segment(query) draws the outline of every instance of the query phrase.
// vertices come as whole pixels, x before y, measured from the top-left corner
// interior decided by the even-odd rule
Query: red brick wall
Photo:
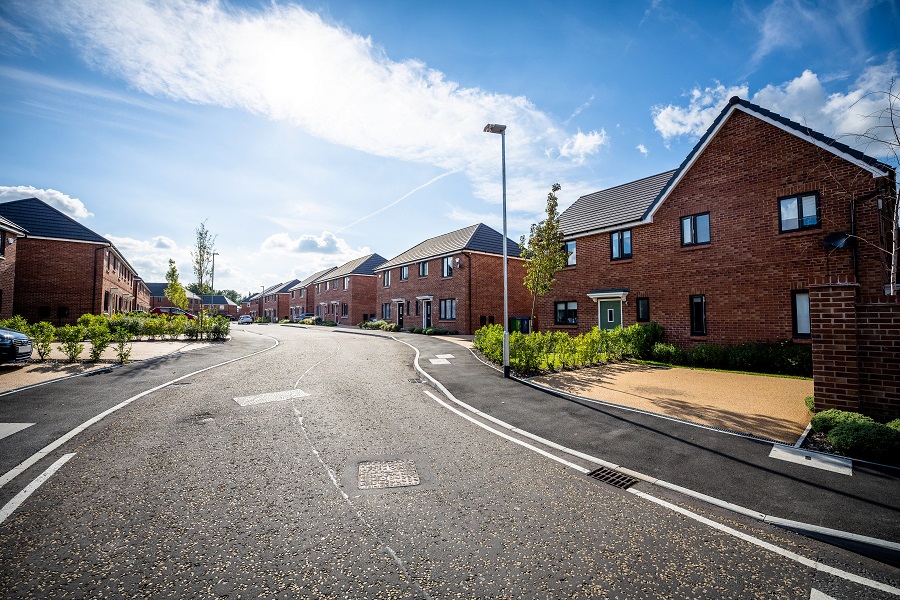
[[[383,287],[383,279],[379,279],[376,292],[378,317],[381,318],[381,305],[399,297],[409,304],[409,311],[405,311],[403,327],[424,327],[424,303],[419,300],[419,314],[416,313],[417,296],[432,296],[432,326],[457,331],[462,334],[472,334],[480,325],[480,316],[493,317],[494,323],[503,324],[502,256],[464,252],[454,256],[454,271],[451,277],[442,277],[442,258],[428,260],[428,276],[419,278],[418,262],[409,266],[409,280],[400,280],[400,267],[391,268],[391,287]],[[530,311],[530,297],[522,284],[524,277],[523,261],[510,258],[508,269],[510,316],[526,316]],[[456,320],[440,320],[440,303],[441,299],[456,299]],[[392,303],[391,322],[398,323],[397,303]],[[460,260],[458,268],[455,262],[456,257]],[[527,296],[527,302],[522,299]]]
[[[319,314],[325,320],[331,320],[342,325],[356,325],[363,321],[364,314],[370,316],[376,313],[376,286],[379,281],[375,275],[349,275],[349,289],[344,289],[344,277],[327,278],[320,283],[320,290],[317,294],[314,285],[310,287],[310,312],[315,314],[315,307],[324,301],[327,305],[321,308],[326,312]],[[348,317],[341,317],[341,303],[348,303]],[[325,281],[330,282],[327,291]],[[336,281],[338,285],[336,290],[334,286]],[[339,304],[331,304],[335,301]]]
[[[869,415],[886,421],[900,417],[900,296],[864,297],[857,307],[857,334],[858,350],[860,411]]]
[[[665,327],[667,340],[683,346],[701,342],[728,344],[750,341],[781,340],[792,338],[791,290],[806,289],[810,278],[853,273],[852,254],[848,248],[825,253],[822,240],[833,231],[850,231],[850,197],[876,189],[871,174],[755,117],[736,110],[653,217],[653,223],[632,228],[633,259],[611,261],[609,232],[576,239],[577,265],[558,273],[554,291],[541,300],[539,313],[542,329],[553,329],[554,301],[573,300],[578,301],[578,333],[598,325],[597,306],[586,296],[591,290],[630,288],[623,311],[623,325],[636,323],[636,297],[649,297],[650,319]],[[779,233],[778,198],[808,191],[819,191],[822,228],[783,234]],[[711,244],[681,247],[680,217],[710,211]],[[874,292],[880,287],[882,269],[876,251],[861,248],[859,261],[863,291]],[[707,336],[691,336],[689,299],[692,294],[706,295]],[[876,239],[873,200],[857,207],[858,233],[868,239]]]
[[[13,234],[7,233],[0,239],[0,243],[5,244],[4,253],[0,259],[0,319],[7,319],[13,316],[13,307],[15,287],[16,251],[20,244],[18,240],[11,245],[7,241],[8,238],[14,238]]]

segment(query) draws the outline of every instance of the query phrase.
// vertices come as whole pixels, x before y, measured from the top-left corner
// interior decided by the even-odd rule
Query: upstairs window
[[[428,264],[427,260],[422,262],[418,263],[418,268],[419,276],[422,277],[427,277],[428,273]]]
[[[681,242],[682,246],[690,246],[710,243],[710,216],[708,212],[700,214],[688,216],[681,219],[681,229],[682,235]]]
[[[326,281],[326,283],[325,290],[328,291],[330,290],[331,281]]]
[[[628,259],[632,258],[632,240],[631,229],[611,233],[611,259],[614,260]]]
[[[349,289],[350,279],[350,277],[349,276],[345,276],[343,281],[344,287],[345,290]]]
[[[385,271],[383,275],[383,287],[388,288],[386,287],[390,287],[390,271]]]
[[[452,277],[453,275],[452,257],[446,257],[442,259],[442,277]]]
[[[820,227],[819,204],[818,192],[814,192],[785,198],[779,199],[780,233],[816,228]]]
[[[567,266],[572,266],[576,265],[576,241],[569,241],[564,244],[564,247],[567,254]]]
[[[567,301],[565,302],[555,302],[555,325],[577,325],[577,302],[571,301]]]
[[[400,269],[400,279],[404,281],[409,279],[409,274],[408,276],[409,271],[409,267],[407,266],[402,266]]]

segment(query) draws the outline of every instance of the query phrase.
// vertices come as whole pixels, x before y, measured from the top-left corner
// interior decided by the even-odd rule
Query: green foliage
[[[720,369],[727,367],[727,361],[728,353],[725,347],[715,344],[697,344],[688,350],[688,359],[690,364],[701,367]]]
[[[194,249],[191,252],[192,266],[196,279],[198,293],[210,293],[208,282],[212,275],[212,267],[213,255],[215,252],[215,241],[217,236],[212,234],[206,227],[206,221],[203,221],[196,230],[196,241]]]
[[[815,413],[815,401],[814,396],[811,395],[806,397],[804,401],[807,408],[810,413]]]
[[[56,336],[60,343],[60,348],[67,358],[69,362],[76,362],[84,349],[84,344],[81,342],[85,339],[86,332],[85,328],[79,325],[66,325],[56,330]]]
[[[828,432],[828,440],[836,450],[852,457],[892,464],[900,464],[900,431],[873,421],[849,421],[838,425]]]
[[[826,433],[839,426],[849,423],[873,423],[874,419],[860,413],[845,411],[837,409],[829,409],[818,413],[812,418],[811,422],[812,430],[816,432]]]
[[[131,341],[132,339],[131,335],[127,329],[123,327],[122,328],[118,328],[113,331],[112,338],[115,343],[115,351],[116,357],[119,363],[124,364],[129,360],[132,349]]]
[[[16,331],[27,334],[28,323],[26,319],[20,315],[14,315],[14,316],[2,322],[2,328]]]
[[[687,361],[684,353],[676,346],[670,343],[656,342],[652,348],[651,353],[651,358],[656,361],[671,364],[683,364]]]
[[[177,268],[173,259],[169,259],[169,268],[166,275],[167,286],[164,291],[164,295],[172,302],[174,306],[186,311],[188,307],[188,300],[185,289],[179,281]]]
[[[56,335],[56,328],[50,323],[42,321],[28,326],[26,334],[33,339],[33,347],[42,362],[50,354],[52,347],[52,343]]]
[[[211,319],[210,322],[209,337],[213,340],[224,340],[230,335],[231,320],[218,316]]]
[[[632,325],[624,329],[630,346],[627,351],[628,354],[640,359],[647,359],[651,357],[654,345],[664,340],[664,329],[658,323],[652,322],[645,325],[637,324]]]
[[[150,315],[146,320],[144,324],[143,331],[144,335],[150,340],[156,340],[166,335],[169,330],[169,320],[166,315],[159,314],[161,315]],[[182,316],[182,318],[187,318]]]
[[[184,334],[189,319],[184,315],[176,315],[172,317],[163,317],[161,320],[163,324],[162,332],[168,340],[176,340],[180,335]]]
[[[886,424],[886,426],[898,431],[900,431],[900,418],[891,421]]]
[[[502,351],[503,329],[502,325],[496,324],[492,325],[487,325],[476,330],[473,342],[473,347],[479,350],[491,362],[498,363],[502,362]]]
[[[201,338],[202,333],[200,325],[198,320],[188,320],[185,326],[184,331],[184,335],[187,339],[192,340],[196,340]]]
[[[112,335],[106,323],[97,321],[91,324],[87,329],[87,339],[91,342],[90,360],[95,362],[101,359],[103,353],[112,341]]]
[[[520,252],[523,259],[526,272],[524,285],[532,294],[534,301],[538,295],[548,294],[552,289],[555,274],[567,266],[568,254],[564,245],[558,210],[558,200],[555,194],[562,187],[555,182],[548,193],[545,219],[536,224],[532,224],[528,237],[522,236],[520,240]]]

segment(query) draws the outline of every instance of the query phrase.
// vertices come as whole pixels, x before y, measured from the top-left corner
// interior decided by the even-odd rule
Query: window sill
[[[799,336],[795,335],[790,339],[794,343],[807,344],[811,344],[812,340],[810,336]]]
[[[632,258],[614,259],[610,259],[610,264],[625,264],[633,262],[633,256]]]
[[[690,251],[708,248],[713,245],[710,243],[703,243],[705,244],[700,244],[682,245],[681,248],[682,251]]]
[[[572,329],[576,329],[578,326],[578,324],[564,324],[554,323],[552,327],[559,328]]]
[[[783,238],[800,237],[818,234],[822,233],[822,227],[816,227],[814,228],[805,229],[786,231],[787,232],[778,231],[778,238]]]

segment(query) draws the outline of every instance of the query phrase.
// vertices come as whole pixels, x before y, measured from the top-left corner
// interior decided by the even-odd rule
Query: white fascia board
[[[66,242],[86,244],[110,248],[112,247],[111,243],[95,241],[79,240],[64,238],[46,237],[42,236],[28,235],[27,238],[34,240],[43,240],[61,242]]]
[[[652,215],[645,220],[637,220],[615,225],[609,227],[599,228],[577,233],[563,236],[564,241],[570,241],[578,238],[590,236],[608,232],[620,231],[641,225],[652,223]]]
[[[600,300],[617,300],[625,301],[629,292],[627,291],[618,291],[614,292],[590,293],[586,295],[595,302],[598,302]]]
[[[416,299],[419,300],[433,300],[434,295],[423,295],[419,296],[416,296]]]

